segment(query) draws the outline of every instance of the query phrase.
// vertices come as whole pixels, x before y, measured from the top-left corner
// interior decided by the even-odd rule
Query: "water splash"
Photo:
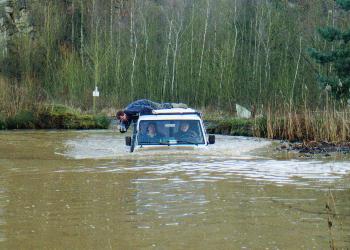
[[[248,157],[247,153],[259,148],[265,147],[271,144],[271,141],[261,139],[241,137],[217,136],[216,144],[208,146],[207,148],[179,150],[179,149],[168,148],[156,150],[142,150],[131,153],[129,152],[129,148],[125,146],[124,137],[116,134],[92,134],[87,133],[83,136],[80,136],[76,138],[65,141],[65,148],[64,152],[56,152],[56,154],[60,154],[73,159],[106,159],[119,158],[131,159],[145,158],[145,156],[154,156],[158,157],[169,156],[201,156],[211,157],[224,156],[231,156],[240,158],[245,157],[251,158],[252,156]]]
[[[65,150],[62,154],[66,157],[76,159],[100,159],[107,160],[101,165],[90,167],[82,167],[71,171],[92,172],[108,172],[113,173],[142,171],[163,178],[167,178],[177,173],[187,176],[191,181],[200,182],[214,182],[239,176],[256,181],[269,181],[280,184],[287,184],[308,185],[312,182],[334,182],[350,172],[350,162],[327,162],[320,160],[277,160],[270,157],[256,156],[256,150],[269,147],[272,142],[268,140],[242,137],[217,136],[216,145],[210,145],[207,149],[185,150],[174,150],[170,148],[166,150],[141,151],[130,154],[124,144],[124,137],[119,135],[107,133],[99,134],[87,133],[83,136],[67,140]]]

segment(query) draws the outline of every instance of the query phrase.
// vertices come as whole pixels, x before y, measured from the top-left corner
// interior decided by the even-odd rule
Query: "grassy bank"
[[[338,144],[344,144],[350,140],[350,111],[346,108],[338,108],[334,107],[321,110],[296,109],[285,107],[279,110],[273,109],[268,109],[262,114],[253,119],[247,119],[237,118],[234,114],[209,111],[204,113],[204,118],[208,133],[239,136],[253,136],[257,137],[307,143],[318,142],[326,142]],[[103,114],[94,115],[82,112],[79,110],[61,105],[40,105],[38,108],[20,111],[13,114],[0,112],[0,129],[100,129],[109,128],[110,120],[107,115]]]
[[[293,142],[330,142],[340,144],[350,140],[350,112],[346,109],[337,110],[333,107],[332,109],[311,111],[306,109],[302,110],[295,110],[289,109],[281,111],[271,110],[267,110],[265,114],[253,119],[243,119],[228,115],[218,116],[207,115],[203,118],[207,121],[208,132],[218,134],[230,135],[253,136],[274,139],[285,140]]]
[[[102,114],[95,115],[89,114],[85,114],[75,109],[61,105],[46,105],[35,111],[24,110],[20,111],[13,115],[6,115],[0,112],[0,129],[101,129],[108,128],[110,120],[106,115]]]
[[[254,131],[255,129],[255,120],[253,119],[242,119],[233,117],[231,118],[217,118],[205,119],[206,124],[208,133],[213,134],[231,135],[236,136],[254,136],[256,135]]]

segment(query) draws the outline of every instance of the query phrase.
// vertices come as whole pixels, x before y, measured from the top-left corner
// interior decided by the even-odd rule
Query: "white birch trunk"
[[[146,76],[145,82],[148,82],[149,71],[147,55],[148,53],[148,48],[149,40],[147,28],[147,22],[145,17],[141,14],[143,21],[143,30],[145,38],[145,45],[144,43],[145,49],[144,54],[145,70],[145,78]]]
[[[202,48],[200,60],[200,64],[198,76],[198,84],[199,84],[201,79],[202,69],[204,54],[205,46],[206,42],[207,30],[208,26],[209,12],[210,3],[209,0],[207,0],[207,10],[206,15],[205,26],[203,36]]]
[[[265,68],[265,79],[266,83],[268,83],[270,78],[270,43],[271,25],[272,25],[271,18],[271,9],[269,9],[268,12],[268,19],[269,23],[268,26],[267,39],[265,51],[266,55]],[[266,5],[268,5],[267,2]]]
[[[234,64],[234,61],[236,50],[238,34],[237,21],[237,0],[235,0],[234,11],[234,27],[235,31],[234,46],[232,52],[232,60]]]
[[[111,0],[110,3],[110,43],[112,47],[113,41],[113,23],[114,19],[113,18],[113,0]]]
[[[180,26],[176,32],[175,35],[175,47],[173,51],[173,61],[172,74],[171,89],[172,99],[174,96],[174,84],[175,80],[176,64],[177,55],[178,51],[178,47],[179,33],[181,32],[182,28],[182,21],[180,25]]]
[[[190,77],[192,89],[193,87],[193,50],[194,34],[194,22],[193,24],[194,20],[194,2],[192,5],[191,26],[191,43],[190,48],[191,52],[189,53],[191,53],[190,64]]]
[[[202,48],[201,52],[199,70],[198,75],[197,86],[197,90],[195,90],[195,101],[197,104],[198,94],[199,91],[198,91],[201,80],[202,70],[204,54],[205,47],[206,41],[207,32],[209,15],[210,0],[207,0],[207,7],[205,23],[204,31],[203,33]]]
[[[80,1],[81,7],[81,16],[80,33],[80,55],[82,64],[84,65],[84,52],[83,54],[84,46],[84,33],[83,29],[84,21],[84,9],[83,0]]]
[[[172,31],[173,21],[172,19],[170,22],[169,28],[168,39],[167,49],[166,51],[165,68],[165,73],[163,83],[162,100],[163,101],[164,101],[166,90],[167,81],[168,71],[168,70],[169,52],[171,44]]]
[[[74,19],[75,7],[74,0],[72,2],[72,10],[73,8],[71,19],[71,38],[72,44],[74,44],[75,36],[75,26]]]
[[[294,92],[297,78],[298,74],[299,66],[301,57],[302,47],[302,37],[300,37],[299,44],[300,42],[299,47],[299,52],[298,59],[295,72],[292,88],[291,101],[292,103],[294,96]]]
[[[130,80],[131,94],[131,99],[135,98],[134,97],[134,78],[136,61],[137,55],[138,43],[135,30],[133,17],[134,13],[133,12],[133,8],[131,8],[131,25],[130,30],[131,34],[130,39],[130,44],[132,48],[132,68]]]

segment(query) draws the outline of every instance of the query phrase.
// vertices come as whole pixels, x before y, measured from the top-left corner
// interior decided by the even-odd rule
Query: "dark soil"
[[[281,143],[276,149],[279,151],[293,151],[299,153],[311,155],[318,154],[322,154],[326,156],[330,156],[331,153],[341,153],[346,154],[350,153],[350,142],[337,143],[321,142],[312,141],[308,142],[298,142],[294,143],[286,142],[281,142]]]

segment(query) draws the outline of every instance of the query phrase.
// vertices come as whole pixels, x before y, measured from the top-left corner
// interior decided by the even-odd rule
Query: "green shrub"
[[[51,105],[47,105],[45,109],[50,113],[53,114],[61,115],[66,114],[77,114],[81,112],[77,110],[67,106],[60,104],[53,104]]]
[[[253,136],[254,134],[254,122],[253,120],[237,118],[233,118],[227,119],[218,118],[216,119],[206,120],[207,128],[208,133],[212,133],[228,135],[245,136]]]
[[[230,121],[231,123],[231,130],[230,135],[245,136],[253,136],[253,125],[252,120],[237,118],[235,118]]]
[[[20,111],[20,112],[15,115],[16,116],[10,117],[8,118],[6,123],[8,129],[34,129],[35,127],[36,119],[34,113],[31,111]]]
[[[3,130],[7,128],[6,119],[6,118],[4,114],[0,113],[0,130]]]
[[[253,121],[254,123],[254,135],[260,137],[267,137],[267,119],[264,115],[264,117],[257,118]]]
[[[36,128],[45,129],[104,129],[108,128],[110,123],[110,119],[104,114],[94,115],[87,114],[83,114],[78,110],[62,105],[48,105],[36,113],[29,111],[22,111],[18,113],[14,116],[6,119],[6,116],[0,113],[0,129],[32,129]]]
[[[109,127],[111,121],[110,118],[103,114],[101,114],[94,117],[94,118],[96,125],[97,128],[106,129]]]
[[[59,129],[103,129],[108,128],[110,122],[109,118],[105,115],[101,114],[96,116],[87,114],[81,114],[81,112],[72,108],[61,105],[49,105],[43,110],[39,113],[38,118],[38,128]]]

